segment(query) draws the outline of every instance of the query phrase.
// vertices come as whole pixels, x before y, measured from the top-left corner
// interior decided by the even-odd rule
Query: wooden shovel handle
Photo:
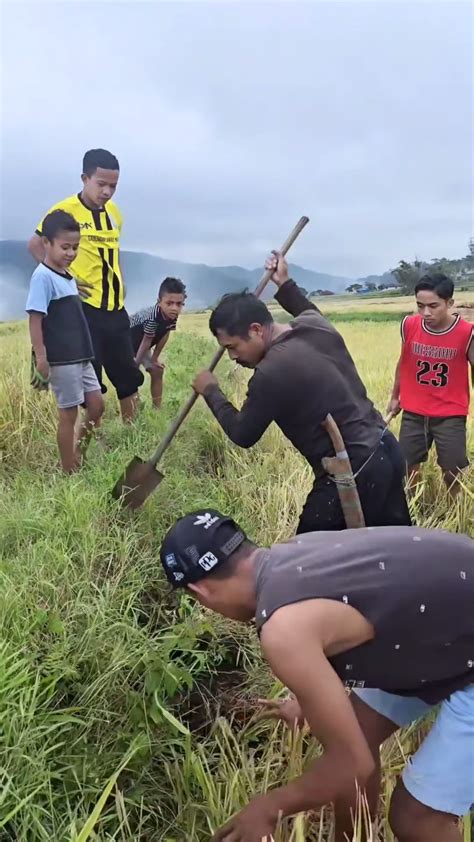
[[[194,391],[171,425],[167,433],[156,450],[148,461],[154,468],[170,444],[194,405],[199,395]],[[284,255],[286,254],[309,221],[308,217],[302,216],[289,235],[280,249],[280,252]],[[274,270],[266,270],[262,276],[255,290],[255,296],[260,297],[265,288],[272,276]],[[224,353],[225,349],[221,348],[215,353],[207,369],[212,372],[216,367]]]

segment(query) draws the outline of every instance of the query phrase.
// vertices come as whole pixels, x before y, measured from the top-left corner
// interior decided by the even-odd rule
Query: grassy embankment
[[[205,315],[185,315],[166,355],[166,391],[163,411],[153,413],[147,396],[137,424],[125,431],[118,419],[115,399],[109,394],[104,425],[81,474],[67,478],[58,472],[55,438],[55,407],[50,395],[33,393],[28,384],[28,344],[24,325],[0,325],[0,439],[1,443],[0,562],[0,839],[29,842],[86,840],[148,840],[168,842],[201,842],[255,791],[286,779],[300,768],[313,750],[302,736],[295,739],[270,725],[248,725],[257,696],[278,691],[259,658],[253,632],[204,613],[186,598],[178,605],[168,593],[160,573],[158,555],[161,537],[175,517],[196,506],[211,505],[232,513],[261,544],[290,536],[311,481],[310,472],[275,428],[249,453],[229,445],[203,405],[198,406],[164,461],[165,480],[141,512],[132,517],[120,512],[109,496],[110,487],[133,454],[147,456],[188,394],[192,373],[209,359],[215,347],[207,335]],[[373,400],[384,408],[398,350],[398,324],[386,320],[382,323],[340,323]],[[449,508],[433,462],[429,462],[424,495],[416,504],[424,524],[468,532],[468,503]],[[392,840],[385,818],[390,794],[405,758],[420,738],[414,727],[384,749],[383,803],[374,840]],[[325,809],[318,818],[300,818],[293,828],[282,831],[281,840],[329,840],[332,814]],[[244,375],[224,362],[219,373],[225,390],[239,400],[245,389]],[[395,298],[397,312],[411,310]],[[465,480],[473,488],[473,470]]]

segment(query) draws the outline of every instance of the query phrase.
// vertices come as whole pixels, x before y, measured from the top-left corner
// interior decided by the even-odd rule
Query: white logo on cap
[[[179,582],[180,581],[184,578],[184,574],[182,572],[178,571],[174,571],[173,574],[175,581]]]
[[[219,520],[219,516],[212,516],[208,511],[203,515],[198,515],[193,525],[196,526],[203,526],[207,530],[215,523]]]
[[[175,556],[173,553],[172,553],[165,555],[165,562],[168,568],[171,568],[176,567],[177,564]]]
[[[198,563],[205,571],[209,571],[213,568],[218,564],[218,558],[211,552],[207,552],[199,559]]]

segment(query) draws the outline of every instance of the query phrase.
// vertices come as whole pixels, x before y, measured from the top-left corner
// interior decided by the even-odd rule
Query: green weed
[[[13,842],[100,842],[141,840],[153,842],[208,842],[211,832],[255,792],[295,776],[318,748],[304,736],[249,723],[257,697],[273,691],[273,680],[262,663],[253,631],[205,613],[186,596],[177,601],[163,581],[158,556],[162,535],[178,515],[205,504],[231,513],[260,544],[275,542],[291,534],[311,482],[311,472],[276,428],[271,428],[257,446],[247,453],[229,444],[201,401],[164,459],[165,479],[139,514],[123,513],[109,495],[113,484],[133,455],[148,456],[188,395],[193,372],[210,359],[216,345],[210,338],[185,333],[200,317],[184,317],[166,352],[165,399],[161,412],[152,410],[145,385],[142,410],[134,426],[124,430],[113,394],[107,394],[106,417],[80,474],[66,478],[59,471],[55,440],[56,410],[51,394],[36,394],[29,387],[29,350],[24,324],[0,325],[0,624],[0,839]],[[343,324],[344,334],[372,397],[383,410],[398,349],[398,324]],[[448,504],[435,463],[430,461],[414,508],[423,523],[468,532],[471,528],[473,469],[465,477],[466,494],[454,508]],[[417,729],[409,729],[384,748],[383,804],[372,840],[392,840],[386,819],[390,794],[406,757],[419,740]],[[279,829],[281,842],[328,842],[333,824],[328,807],[315,816],[303,816]],[[224,390],[238,401],[245,394],[246,375],[224,361],[218,371]],[[362,802],[353,840],[359,839],[365,811]]]

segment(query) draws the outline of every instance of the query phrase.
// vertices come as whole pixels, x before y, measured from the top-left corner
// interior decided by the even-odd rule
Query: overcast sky
[[[403,259],[464,255],[472,228],[472,5],[468,2],[404,2],[400,0],[259,3],[255,2],[44,2],[7,2],[2,2],[1,238],[27,238],[42,213],[54,202],[80,189],[82,152],[97,145],[109,148],[120,160],[121,176],[116,198],[125,216],[123,246],[198,263],[259,265],[270,245],[278,245],[302,213],[312,218],[291,259],[309,268],[354,277],[387,269]]]

